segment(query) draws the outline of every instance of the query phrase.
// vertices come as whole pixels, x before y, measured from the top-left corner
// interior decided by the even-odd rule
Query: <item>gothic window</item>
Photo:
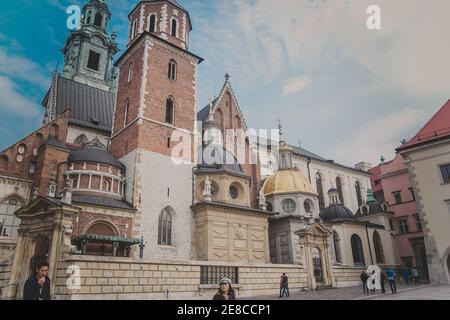
[[[361,186],[359,182],[360,181],[356,181],[355,186],[356,195],[357,195],[358,206],[361,206],[363,201],[362,202]]]
[[[59,126],[56,124],[52,124],[52,126],[50,128],[49,137],[55,137],[53,138],[58,139],[59,130]]]
[[[0,158],[0,170],[6,170],[8,165],[8,157],[5,155],[1,155]]]
[[[128,121],[129,105],[129,100],[128,98],[125,104],[124,113],[124,120],[123,127],[126,127],[128,125]]]
[[[318,172],[316,175],[316,185],[318,196],[319,204],[319,208],[321,212],[325,210],[325,203],[323,189],[322,178],[320,174]]]
[[[336,231],[333,231],[333,239],[335,258],[335,262],[340,263],[342,263],[342,260],[340,248],[340,240],[339,236]]]
[[[97,71],[99,70],[100,56],[100,54],[91,50],[90,49],[89,55],[87,68]]]
[[[286,199],[282,201],[281,205],[284,212],[289,214],[293,213],[296,209],[296,204],[294,200],[290,199]]]
[[[171,246],[172,244],[172,239],[171,235],[172,229],[172,219],[171,214],[173,210],[169,207],[166,207],[160,214],[158,222],[158,244],[160,245]]]
[[[351,236],[351,244],[353,257],[354,265],[357,266],[364,266],[365,264],[364,254],[363,249],[362,242],[359,236],[355,234]]]
[[[36,162],[30,162],[29,165],[29,174],[34,174],[36,169]]]
[[[82,134],[76,138],[74,142],[74,144],[76,144],[82,146],[83,146],[89,142],[88,139],[85,134]]]
[[[172,97],[170,97],[167,99],[166,106],[166,113],[165,122],[169,124],[174,124],[174,101]]]
[[[0,202],[0,236],[13,237],[17,237],[17,230],[20,224],[20,220],[14,215],[14,212],[21,208],[24,204],[23,201],[16,197],[9,197]]]
[[[100,13],[96,13],[95,16],[94,21],[94,25],[99,26],[97,27],[102,27],[103,17]]]
[[[177,36],[177,20],[173,19],[172,20],[171,35],[175,37]]]
[[[127,82],[130,83],[132,81],[133,77],[133,62],[131,62],[128,69],[128,77]]]
[[[240,129],[241,127],[241,121],[239,117],[240,116],[235,116],[234,121],[234,128],[236,129]]]
[[[150,16],[149,32],[154,32],[156,31],[155,26],[156,28],[156,14],[155,16],[154,14]]]
[[[131,32],[131,39],[133,39],[136,35],[138,31],[138,23],[137,19],[133,21]]]
[[[168,78],[171,80],[176,80],[176,71],[177,65],[175,60],[171,59],[169,62],[168,69]]]
[[[384,264],[385,262],[383,250],[382,243],[379,233],[376,231],[374,231],[373,238],[373,242],[375,250],[376,260],[377,264]]]
[[[41,146],[44,139],[43,135],[41,133],[37,133],[36,135],[35,142],[35,148],[39,148]]]
[[[336,187],[338,191],[339,196],[341,204],[344,205],[345,205],[343,192],[341,179],[340,177],[336,177]]]
[[[217,109],[214,115],[215,121],[218,125],[222,126],[223,124],[223,114],[221,110],[219,109]]]

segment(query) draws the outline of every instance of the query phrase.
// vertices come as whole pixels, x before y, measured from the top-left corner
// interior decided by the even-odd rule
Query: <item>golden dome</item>
[[[288,170],[281,170],[273,174],[266,179],[262,187],[263,192],[266,197],[273,194],[292,193],[306,193],[310,194],[317,195],[312,186],[306,177],[299,171],[294,169]]]

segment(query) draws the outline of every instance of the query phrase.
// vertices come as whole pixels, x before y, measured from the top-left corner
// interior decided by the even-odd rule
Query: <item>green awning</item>
[[[141,243],[141,239],[131,238],[127,238],[115,236],[94,235],[90,234],[84,234],[86,235],[81,235],[74,238],[74,241],[77,242],[87,241],[93,243],[111,243],[109,244],[116,243],[130,245],[136,245]]]

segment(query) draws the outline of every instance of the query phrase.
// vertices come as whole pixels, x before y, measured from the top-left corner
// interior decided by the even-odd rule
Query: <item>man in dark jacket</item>
[[[368,294],[369,292],[367,285],[367,281],[369,277],[365,271],[363,270],[361,273],[360,278],[362,283],[363,289],[363,293]]]
[[[48,276],[49,268],[49,264],[46,262],[41,262],[37,264],[36,273],[29,278],[26,282],[24,288],[24,300],[50,300],[50,280]]]

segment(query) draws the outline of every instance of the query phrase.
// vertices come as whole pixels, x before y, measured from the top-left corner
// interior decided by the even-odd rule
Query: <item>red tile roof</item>
[[[433,140],[433,139],[450,135],[450,100],[441,107],[441,108],[424,126],[414,137],[405,144],[397,149],[402,149],[413,146],[420,143]]]

